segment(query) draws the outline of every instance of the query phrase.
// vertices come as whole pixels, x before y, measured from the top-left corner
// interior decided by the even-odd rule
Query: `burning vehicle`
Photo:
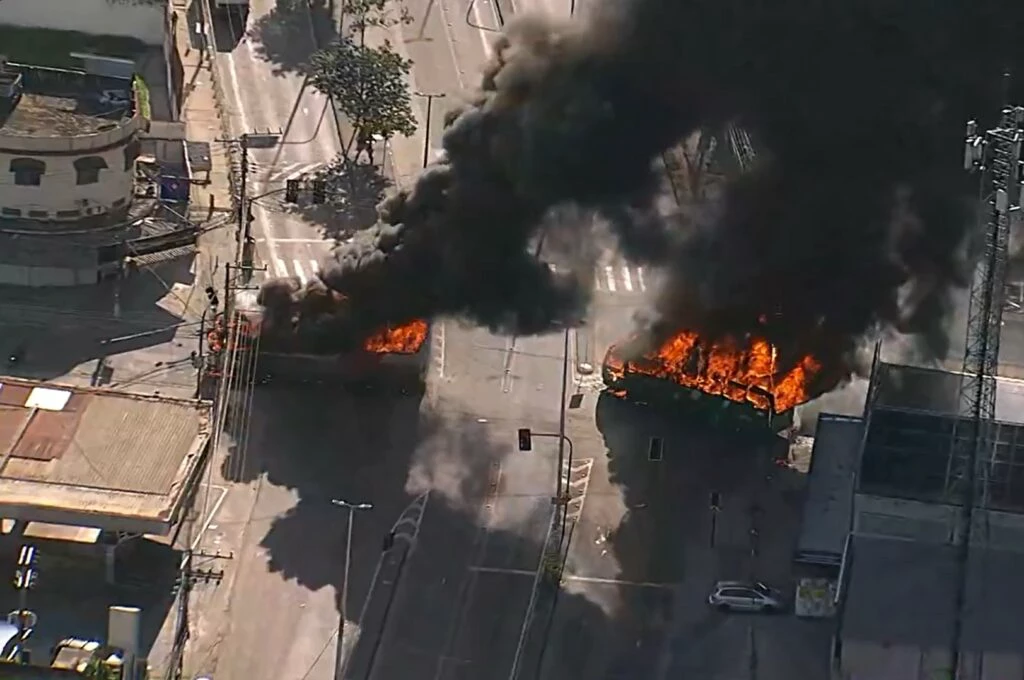
[[[727,341],[707,342],[694,333],[683,331],[671,337],[653,350],[644,348],[639,337],[609,348],[603,364],[602,377],[611,395],[640,403],[665,404],[717,426],[740,428],[767,428],[778,433],[793,426],[795,407],[812,399],[817,393],[812,387],[823,367],[811,356],[802,357],[787,369],[778,359],[778,351],[764,340],[754,338],[744,343]]]
[[[367,386],[381,382],[394,382],[407,391],[423,392],[429,362],[430,324],[425,320],[416,319],[402,324],[386,326],[347,344],[328,346],[316,343],[317,337],[301,327],[303,311],[310,318],[310,309],[292,310],[299,315],[282,324],[281,307],[265,307],[253,293],[243,292],[236,297],[237,347],[233,362],[254,361],[257,382],[264,384],[277,381],[311,383],[337,382],[354,386]],[[222,315],[209,338],[211,353],[224,353],[228,334]],[[337,296],[330,302],[337,306],[343,305],[344,297]]]

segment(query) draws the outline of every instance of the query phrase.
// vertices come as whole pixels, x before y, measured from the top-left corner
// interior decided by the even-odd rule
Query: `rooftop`
[[[0,517],[157,534],[168,533],[183,502],[198,473],[210,434],[210,404],[202,402],[0,377]]]
[[[859,490],[865,493],[935,502],[947,502],[948,474],[961,466],[950,466],[950,455],[963,455],[963,446],[955,451],[952,445],[954,431],[963,432],[967,429],[957,430],[960,374],[939,370],[881,363],[873,376],[875,390],[862,457]],[[1000,378],[997,382],[996,427],[993,433],[992,465],[987,465],[989,504],[993,509],[1024,513],[1024,425],[1020,425],[1024,411],[1024,381]]]
[[[92,74],[81,71],[8,63],[0,76],[12,83],[11,96],[0,96],[0,131],[9,135],[40,137],[63,137],[93,134],[112,128],[134,114],[135,106],[131,75],[126,79]]]
[[[860,418],[822,413],[818,418],[809,473],[808,487],[796,557],[799,562],[839,566],[850,529],[855,475],[863,433],[863,422]]]
[[[894,539],[855,537],[852,548],[852,560],[842,619],[842,636],[847,639],[919,646],[927,648],[948,646],[952,635],[955,584],[958,573],[955,547]],[[1012,652],[1024,650],[1024,589],[1019,588],[1020,574],[1024,566],[1024,553],[978,548],[970,556],[964,626],[965,649],[971,651]]]

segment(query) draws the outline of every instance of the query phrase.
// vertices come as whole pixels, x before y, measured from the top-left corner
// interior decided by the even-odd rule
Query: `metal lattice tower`
[[[952,677],[960,677],[964,610],[968,579],[968,565],[975,508],[979,497],[984,501],[988,485],[986,461],[992,456],[996,401],[996,380],[1006,280],[1008,242],[1012,214],[1019,209],[1020,194],[1022,122],[1024,118],[1024,107],[1004,108],[998,126],[978,136],[976,122],[968,122],[964,161],[966,169],[981,173],[980,198],[985,217],[984,250],[975,270],[971,286],[959,398],[959,417],[954,428],[946,476],[946,497],[950,502],[961,504],[953,539],[957,546],[958,577],[956,586],[953,633],[950,648]]]

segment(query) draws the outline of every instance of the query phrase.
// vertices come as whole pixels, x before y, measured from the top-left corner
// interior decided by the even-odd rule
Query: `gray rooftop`
[[[950,643],[954,616],[954,597],[957,575],[955,550],[952,546],[928,544],[895,539],[855,537],[841,625],[844,639],[940,648]],[[964,622],[964,646],[969,651],[1018,652],[1024,648],[1024,588],[1020,588],[1020,576],[1024,571],[1024,553],[977,548],[969,559],[966,615]]]
[[[91,134],[107,129],[132,116],[135,107],[131,81],[95,75],[77,71],[12,64],[7,64],[5,72],[5,80],[20,76],[21,96],[13,98],[0,98],[0,129],[4,134],[38,137],[58,137]]]
[[[875,406],[902,410],[927,412],[938,415],[955,416],[960,408],[958,398],[962,373],[932,368],[881,363],[877,367],[874,378],[877,389]],[[996,419],[1005,423],[1024,424],[1024,381],[1006,378],[996,378],[997,390]]]
[[[841,561],[847,536],[850,529],[856,467],[858,461],[863,432],[863,421],[859,418],[821,413],[818,420],[809,474],[808,486],[796,559],[804,563],[838,565]]]
[[[949,472],[960,469],[962,464],[950,465],[950,457],[955,454],[961,461],[966,455],[966,447],[952,447],[954,432],[961,433],[969,430],[958,429],[958,396],[961,375],[941,370],[882,363],[878,366],[874,376],[876,388],[862,454],[859,488],[863,493],[948,503],[947,492],[950,487]],[[997,382],[997,426],[992,434],[996,445],[991,451],[996,463],[991,470],[988,489],[990,506],[995,509],[1024,512],[1024,424],[1024,381],[1000,378]]]

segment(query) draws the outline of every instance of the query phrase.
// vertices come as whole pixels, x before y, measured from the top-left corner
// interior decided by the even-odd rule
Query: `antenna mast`
[[[945,487],[947,502],[961,504],[953,539],[957,549],[957,577],[953,628],[950,646],[951,677],[960,678],[964,620],[971,538],[978,495],[985,504],[988,476],[984,464],[991,456],[996,403],[996,382],[1006,278],[1008,245],[1011,216],[1020,208],[1021,144],[1024,107],[1003,108],[998,126],[979,136],[974,120],[967,124],[964,164],[966,170],[980,172],[980,202],[986,219],[983,253],[977,264],[971,286],[965,344],[959,395],[959,416],[954,426]]]

